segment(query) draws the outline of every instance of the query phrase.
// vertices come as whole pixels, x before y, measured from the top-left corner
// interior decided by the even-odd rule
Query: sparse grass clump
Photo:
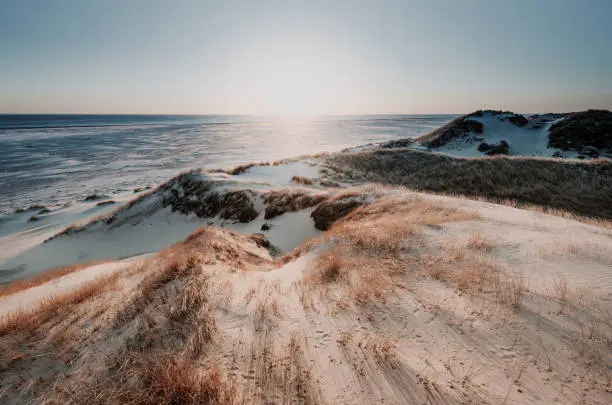
[[[560,307],[559,313],[563,313],[568,304],[569,300],[569,289],[567,279],[564,274],[559,274],[554,278],[552,286],[553,288],[553,292],[554,296],[558,299]]]
[[[393,340],[386,336],[376,334],[368,337],[364,342],[360,342],[360,346],[369,351],[380,360],[389,360],[395,355],[396,349],[396,344]]]
[[[514,272],[501,268],[483,256],[473,255],[468,255],[459,251],[450,250],[442,251],[437,255],[424,255],[420,260],[426,274],[439,281],[451,284],[471,298],[476,305],[487,305],[487,302],[497,302],[508,306],[514,309],[519,309],[528,289],[526,281],[521,272]]]
[[[121,310],[117,312],[116,319],[117,325],[122,324],[132,319],[146,307],[150,303],[154,296],[154,292],[162,288],[170,282],[176,279],[192,275],[201,270],[202,262],[202,256],[197,252],[187,256],[181,251],[172,253],[167,257],[163,258],[161,263],[156,266],[151,266],[156,269],[146,276],[141,283],[138,294],[131,299]]]
[[[515,272],[517,273],[512,273],[501,279],[500,286],[500,290],[496,292],[499,301],[510,306],[516,310],[520,309],[524,297],[528,289],[526,281],[521,272]]]
[[[144,353],[131,352],[126,354],[120,359],[116,359],[118,371],[105,378],[99,378],[94,385],[83,384],[76,387],[59,385],[55,388],[56,392],[48,393],[42,403],[49,404],[78,403],[98,405],[111,403],[137,405],[177,404],[196,405],[202,404],[229,405],[236,403],[236,390],[234,384],[227,378],[219,365],[212,361],[204,367],[194,362],[165,353]]]
[[[293,261],[306,254],[312,251],[323,244],[325,242],[320,238],[312,238],[304,241],[299,245],[286,254],[276,260],[276,264],[280,266],[288,263]]]
[[[491,241],[479,234],[474,234],[468,241],[466,247],[470,249],[474,249],[489,253],[496,245]]]
[[[345,268],[341,256],[335,251],[328,251],[319,256],[315,265],[315,269],[312,274],[309,280],[315,283],[321,283],[325,284],[337,281],[345,275],[347,269]]]
[[[223,374],[219,366],[215,364],[211,364],[204,370],[187,360],[178,359],[172,356],[162,355],[158,356],[139,356],[132,360],[124,378],[111,384],[107,393],[109,395],[105,400],[114,399],[120,403],[136,405],[178,404],[193,405],[205,404],[230,405],[234,403],[236,398],[236,390]]]
[[[296,183],[306,185],[312,185],[313,183],[313,181],[312,180],[302,176],[292,176],[291,180]]]

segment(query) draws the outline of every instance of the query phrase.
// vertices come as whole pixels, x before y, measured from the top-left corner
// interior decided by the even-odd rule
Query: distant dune
[[[590,110],[576,113],[558,114],[539,114],[526,117],[522,115],[506,111],[485,110],[459,117],[446,125],[417,139],[418,144],[433,150],[454,155],[470,157],[486,155],[503,155],[583,158],[612,157],[612,112],[604,110]]]

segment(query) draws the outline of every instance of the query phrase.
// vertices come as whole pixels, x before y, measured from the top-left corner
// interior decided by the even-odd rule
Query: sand
[[[389,189],[389,194],[398,205],[416,198],[478,217],[422,226],[416,239],[409,239],[404,271],[381,296],[358,299],[352,286],[340,280],[325,285],[311,284],[319,256],[332,247],[325,244],[283,265],[271,260],[268,252],[221,230],[218,237],[233,243],[255,261],[245,269],[236,268],[234,262],[221,259],[203,265],[202,272],[209,275],[207,308],[214,315],[217,332],[198,365],[217,364],[234,387],[236,403],[297,403],[330,404],[411,403],[451,404],[474,403],[499,404],[607,404],[612,397],[609,374],[612,358],[610,351],[612,300],[612,229],[542,213],[458,198],[436,196]],[[411,255],[433,254],[438,251],[469,253],[495,264],[510,281],[519,274],[526,288],[517,308],[491,299],[490,291],[468,293],[447,281],[436,279],[409,264]],[[105,356],[120,356],[131,335],[148,318],[161,320],[157,300],[131,323],[119,330],[102,321],[106,312],[113,313],[123,304],[110,303],[99,320],[83,320],[85,325],[98,325],[76,350],[68,366],[46,361],[51,376],[68,371],[69,380],[85,378],[83,371],[98,362],[95,347],[104,347]],[[67,290],[98,275],[122,269],[142,259],[134,259],[90,268],[0,301],[0,305],[33,306],[43,294]],[[319,233],[304,225],[309,219],[307,211],[282,216],[272,221],[271,237],[292,246]],[[8,378],[12,385],[0,403],[16,403],[28,398],[28,391],[19,391],[20,383]],[[249,233],[262,222],[256,221],[236,230]],[[26,370],[36,366],[17,361],[15,370]],[[181,290],[168,287],[164,300]],[[475,247],[468,247],[475,239],[483,241]],[[562,279],[567,293],[560,296]]]

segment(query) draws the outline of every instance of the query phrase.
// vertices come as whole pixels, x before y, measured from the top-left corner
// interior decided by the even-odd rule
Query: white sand
[[[6,282],[35,275],[50,269],[88,261],[106,259],[119,259],[158,251],[182,240],[199,227],[210,224],[230,228],[246,233],[259,233],[263,224],[267,222],[272,229],[263,232],[274,245],[282,251],[290,250],[302,241],[302,234],[312,237],[318,234],[309,216],[311,211],[285,214],[269,221],[263,220],[265,205],[258,199],[254,200],[261,215],[248,224],[235,223],[217,218],[199,218],[195,215],[183,215],[177,212],[173,213],[169,207],[162,208],[162,194],[158,192],[140,200],[130,208],[120,211],[113,223],[109,225],[101,222],[89,227],[84,231],[59,237],[43,243],[47,239],[71,224],[85,224],[92,218],[109,213],[119,207],[121,203],[100,207],[96,206],[96,202],[76,204],[70,207],[55,210],[35,222],[27,222],[32,213],[13,214],[10,221],[3,225],[2,230],[8,236],[0,236],[0,282]],[[254,166],[241,175],[232,176],[221,173],[200,173],[201,180],[216,180],[215,187],[217,191],[251,188],[268,190],[297,185],[291,181],[293,175],[311,178],[318,178],[319,172],[315,160],[307,159],[302,161],[285,163],[273,166]],[[123,203],[135,197],[133,193],[126,193],[114,199]],[[180,187],[173,187],[182,194]]]
[[[560,153],[567,158],[573,158],[577,156],[577,152],[567,151],[562,151],[556,148],[548,148],[549,132],[550,128],[555,121],[547,122],[540,128],[534,129],[528,124],[522,127],[518,126],[507,120],[501,120],[509,114],[494,114],[487,112],[480,117],[469,117],[470,120],[481,122],[484,127],[482,134],[473,134],[473,136],[467,139],[459,139],[451,142],[443,147],[435,149],[438,152],[456,156],[467,157],[474,157],[483,156],[485,153],[477,151],[478,146],[481,142],[485,142],[489,144],[497,144],[503,140],[507,142],[510,146],[510,155],[517,156],[527,156],[550,157],[556,152]],[[474,138],[482,138],[480,141]]]
[[[278,165],[262,166],[255,166],[250,168],[244,173],[237,176],[233,176],[241,181],[250,182],[263,182],[278,187],[295,185],[291,180],[292,176],[299,176],[309,178],[319,178],[319,172],[318,168],[313,160],[307,159],[302,161],[290,162]]]

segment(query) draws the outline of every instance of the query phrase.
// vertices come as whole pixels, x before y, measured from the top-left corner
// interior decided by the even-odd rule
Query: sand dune
[[[290,254],[272,257],[262,236],[253,237],[213,226],[203,228],[180,243],[151,257],[132,261],[128,267],[117,264],[116,273],[99,274],[100,267],[80,272],[80,278],[99,276],[80,288],[62,291],[55,300],[5,318],[1,326],[3,403],[39,402],[54,403],[162,403],[169,400],[184,403],[431,403],[606,404],[612,395],[609,380],[612,297],[610,229],[545,214],[476,201],[420,194],[386,187],[385,194],[355,210],[324,233],[314,236],[297,223],[285,222],[282,229],[308,239]]]

